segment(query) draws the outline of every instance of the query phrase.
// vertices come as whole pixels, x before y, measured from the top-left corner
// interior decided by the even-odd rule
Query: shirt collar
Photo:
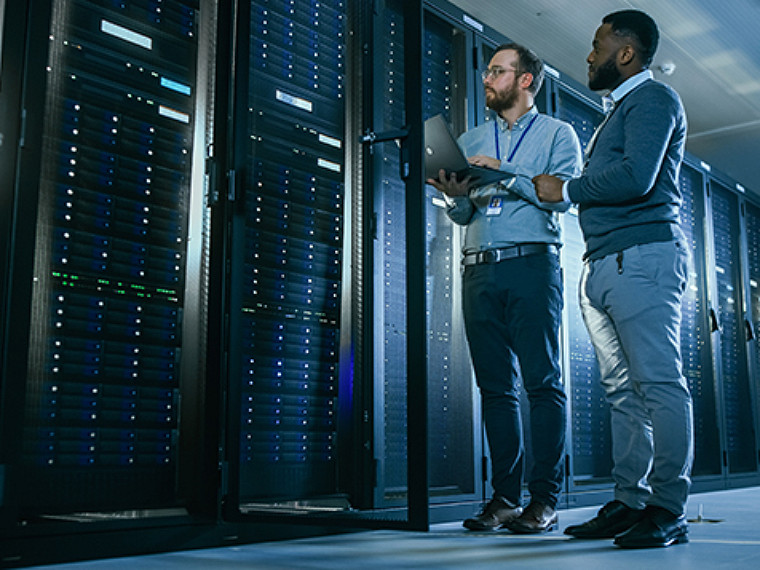
[[[533,116],[538,114],[538,110],[534,104],[524,115],[523,115],[516,120],[514,127],[519,130],[521,130],[526,127],[526,126]],[[504,131],[508,130],[508,126],[506,121],[498,114],[494,113],[500,130]]]
[[[602,98],[602,104],[605,112],[615,104],[621,100],[626,95],[644,82],[653,78],[653,74],[650,69],[646,69],[629,78],[612,91],[606,96]]]

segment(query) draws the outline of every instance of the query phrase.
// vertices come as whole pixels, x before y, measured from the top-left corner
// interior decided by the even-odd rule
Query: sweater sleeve
[[[475,207],[468,196],[458,196],[453,198],[444,198],[447,204],[446,213],[453,222],[459,225],[467,225],[472,217],[475,210]]]

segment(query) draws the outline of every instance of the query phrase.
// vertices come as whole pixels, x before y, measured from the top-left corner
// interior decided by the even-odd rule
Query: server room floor
[[[139,568],[143,570],[200,569],[336,569],[360,567],[366,569],[434,568],[467,570],[498,567],[603,570],[648,569],[726,569],[760,568],[760,487],[691,495],[687,515],[690,520],[690,543],[662,549],[624,550],[615,547],[611,540],[587,541],[572,539],[561,532],[566,526],[582,522],[595,514],[597,507],[587,507],[560,511],[560,530],[538,536],[511,535],[508,531],[483,533],[465,531],[459,521],[433,525],[430,532],[371,531],[323,537],[115,559],[37,567],[66,570],[114,570]]]

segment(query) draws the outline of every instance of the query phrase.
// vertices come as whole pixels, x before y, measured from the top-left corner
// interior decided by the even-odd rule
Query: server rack
[[[682,302],[681,353],[684,375],[687,380],[692,397],[694,421],[695,458],[692,473],[693,477],[711,478],[721,473],[720,443],[714,377],[709,348],[711,323],[708,308],[708,286],[705,249],[706,237],[704,224],[706,208],[705,176],[688,160],[683,163],[679,178],[679,187],[682,195],[681,216],[681,226],[692,254],[689,282]]]
[[[738,197],[729,187],[715,178],[711,178],[709,184],[713,238],[715,281],[713,286],[716,317],[714,336],[714,353],[716,374],[720,380],[720,389],[722,425],[723,466],[725,474],[730,477],[757,473],[758,463],[755,417],[756,412],[747,354],[748,330],[745,323],[746,302],[741,261],[740,236],[736,229],[743,227],[743,217]]]
[[[425,186],[425,276],[428,385],[428,405],[431,503],[476,498],[479,490],[478,465],[475,459],[480,442],[475,434],[479,416],[474,404],[476,397],[462,318],[461,297],[460,257],[462,233],[446,216],[444,203],[438,191],[432,187]],[[461,124],[467,115],[466,65],[468,49],[472,44],[472,36],[466,29],[431,11],[426,11],[424,22],[423,80],[425,84],[423,95],[423,119],[442,113],[450,123]]]
[[[49,20],[38,4],[44,26],[49,21],[48,79],[41,87],[43,115],[38,139],[32,138],[24,148],[35,152],[40,169],[29,172],[39,179],[22,190],[34,196],[36,222],[30,280],[33,284],[24,321],[29,323],[26,373],[7,385],[23,399],[22,444],[15,457],[14,480],[19,491],[18,510],[30,516],[97,510],[177,506],[180,362],[186,270],[187,221],[194,112],[197,2],[177,2],[161,11],[148,3],[131,5],[102,1],[53,1]]]
[[[232,428],[240,440],[240,501],[330,495],[336,487],[335,446],[337,431],[335,421],[338,369],[340,287],[343,225],[344,74],[345,12],[344,2],[322,3],[309,9],[272,3],[252,4],[249,73],[258,83],[250,92],[248,126],[251,141],[241,198],[245,224],[244,265],[233,279],[244,281],[239,333],[242,371],[239,377],[231,366],[231,377],[244,379],[240,403],[243,415],[239,430]]]
[[[429,434],[430,490],[432,503],[473,497],[478,479],[475,474],[474,448],[476,444],[472,431],[474,414],[472,377],[461,318],[459,267],[460,231],[446,219],[442,201],[434,187],[424,187],[425,249],[422,266],[425,272],[426,355]],[[404,229],[406,214],[406,194],[400,169],[398,149],[391,143],[379,148],[375,161],[379,175],[374,194],[379,235],[374,248],[376,259],[375,287],[378,318],[375,334],[383,343],[376,343],[377,383],[382,383],[382,397],[376,404],[376,416],[385,417],[384,425],[378,425],[377,440],[381,445],[377,499],[380,504],[393,504],[405,495],[407,461],[403,418],[399,411],[389,414],[394,402],[401,402],[408,379],[400,355],[405,353],[407,299],[398,293],[406,287],[405,260],[409,245]],[[464,63],[468,34],[449,20],[427,10],[424,18],[422,119],[440,114],[461,128],[465,120]],[[403,57],[403,45],[396,39],[403,36],[404,21],[401,17],[401,3],[388,3],[382,25],[390,31],[391,39],[380,54],[384,98],[376,104],[386,130],[404,122],[400,101],[407,83],[400,65]]]
[[[755,410],[760,410],[760,389],[757,384],[757,379],[760,375],[760,323],[760,205],[745,200],[744,205],[746,212],[746,243],[747,275],[746,279],[748,302],[745,314],[745,324],[747,336],[748,352],[750,364],[750,378],[755,379],[751,382],[754,392],[754,400]],[[760,414],[756,414],[756,421],[755,434],[760,433]]]
[[[228,151],[215,170],[225,174],[213,216],[220,230],[212,242],[212,253],[230,260],[218,266],[216,304],[225,324],[221,333],[228,352],[219,352],[216,365],[225,381],[225,448],[222,455],[224,517],[248,521],[279,519],[328,524],[426,526],[427,495],[425,375],[419,373],[425,350],[417,346],[404,354],[416,355],[394,361],[414,371],[415,382],[404,385],[375,418],[364,406],[376,400],[361,374],[373,353],[367,342],[346,348],[356,337],[352,326],[366,327],[363,304],[345,300],[344,284],[364,285],[365,278],[349,282],[345,259],[367,260],[353,250],[365,251],[368,232],[362,206],[365,177],[346,173],[346,161],[361,171],[384,124],[363,116],[347,118],[347,106],[358,94],[372,91],[372,76],[356,75],[347,83],[345,69],[372,69],[367,23],[374,25],[375,12],[363,3],[298,1],[286,2],[240,2],[231,17],[232,35],[238,40],[230,45],[229,106],[218,113],[219,120],[226,123]],[[373,487],[372,479],[357,485],[356,474],[373,472],[372,439],[365,446],[366,424],[394,420],[400,440],[398,455],[415,455],[415,473],[404,463],[400,471],[408,491],[393,511],[379,516],[365,489]],[[421,119],[412,124],[395,123],[402,151],[396,167],[402,172],[406,215],[401,226],[410,248],[422,251],[422,226],[415,223],[414,188],[422,183],[421,159],[412,155],[420,149]],[[397,16],[405,28],[398,61],[400,74],[420,75],[422,3],[404,3]],[[401,347],[424,341],[424,319],[419,319],[417,298],[423,294],[422,272],[409,271],[409,262],[401,260],[407,291],[394,291],[413,304],[394,325],[409,332]],[[401,111],[412,106],[411,116],[419,117],[421,86],[400,92]],[[364,153],[358,151],[363,133],[345,129],[366,124]],[[360,51],[347,54],[348,42],[366,42]],[[408,417],[406,403],[421,412],[420,416]],[[342,312],[357,310],[357,319]],[[346,180],[353,184],[347,196]]]

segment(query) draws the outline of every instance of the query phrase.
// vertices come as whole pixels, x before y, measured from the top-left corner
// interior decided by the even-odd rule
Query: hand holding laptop
[[[458,180],[456,172],[450,172],[448,175],[444,169],[440,169],[438,178],[428,178],[425,183],[432,185],[439,191],[450,197],[463,196],[467,196],[471,183],[471,176],[467,176],[464,180]]]

